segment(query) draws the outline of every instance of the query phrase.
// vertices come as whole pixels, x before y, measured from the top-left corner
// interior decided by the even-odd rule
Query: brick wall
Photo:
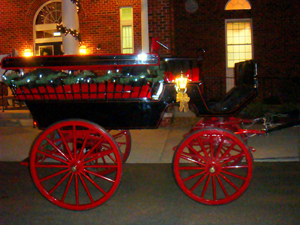
[[[254,59],[258,62],[259,66],[258,72],[261,77],[270,76],[277,76],[300,77],[300,55],[298,51],[300,48],[300,3],[296,0],[283,1],[275,0],[249,0],[252,6],[252,10],[224,11],[227,0],[212,1],[198,0],[199,8],[195,13],[191,14],[185,10],[185,1],[179,0],[170,0],[174,9],[174,39],[175,55],[180,56],[197,56],[197,48],[206,48],[205,58],[202,69],[204,76],[211,77],[225,77],[226,72],[225,69],[225,19],[229,19],[252,18],[253,26]],[[225,85],[222,91],[225,92]],[[220,90],[215,90],[216,93]],[[260,86],[261,89],[265,88]],[[225,79],[223,79],[224,85]]]
[[[134,51],[138,53],[141,51],[141,5],[140,0],[84,0],[86,1],[81,1],[82,9],[79,14],[80,32],[82,36],[82,40],[88,48],[89,53],[94,54],[121,53],[120,38],[120,13],[119,8],[123,6],[133,6],[134,40]],[[2,0],[0,10],[1,17],[0,26],[0,54],[8,53],[12,52],[12,48],[16,48],[19,52],[19,54],[23,54],[24,50],[28,48],[33,49],[33,24],[34,16],[39,7],[48,0],[25,0],[21,1],[17,0]],[[101,46],[101,51],[96,50],[99,43]]]
[[[80,28],[80,32],[82,36],[82,40],[88,48],[89,53],[98,54],[121,53],[120,26],[120,7],[127,6],[133,6],[134,44],[134,52],[139,53],[141,50],[141,4],[140,0],[86,0],[81,2],[83,10],[79,13]],[[97,46],[99,43],[101,47],[101,50],[97,50]]]
[[[170,0],[148,0],[148,12],[149,30],[150,46],[151,44],[151,38],[155,37],[159,38],[159,41],[165,45],[170,48],[173,48],[173,40],[172,42],[173,35],[172,33],[174,29],[173,28],[174,24],[173,17],[173,13]],[[162,56],[168,56],[173,55],[173,51],[167,50],[161,47],[158,53]]]
[[[22,1],[16,0],[1,0],[0,15],[1,15],[0,26],[0,54],[11,53],[13,48],[14,48],[18,51],[20,55],[23,54],[24,50],[28,48],[33,50],[33,21],[35,13],[42,4],[48,0],[38,0],[32,1],[26,0]]]
[[[299,77],[300,63],[299,51],[300,47],[300,5],[298,0],[283,1],[279,0],[250,0],[252,10],[227,11],[223,10],[228,0],[209,1],[205,0],[196,0],[200,8],[194,13],[190,14],[185,9],[185,0],[148,0],[149,37],[158,37],[166,46],[171,47],[171,51],[161,48],[159,53],[163,56],[200,56],[199,49],[204,47],[206,51],[202,65],[202,72],[204,77],[219,77],[225,85],[225,19],[246,18],[252,18],[253,24],[254,59],[259,62],[259,76],[278,76]],[[85,43],[90,53],[120,53],[120,28],[119,7],[132,5],[134,14],[135,52],[141,52],[141,0],[81,0],[82,9],[79,15],[81,37]],[[33,21],[35,13],[46,0],[2,0],[0,10],[0,54],[10,53],[15,47],[21,55],[26,48],[33,48]],[[216,85],[214,93],[225,92],[225,86]],[[97,44],[101,44],[101,51],[96,50]]]

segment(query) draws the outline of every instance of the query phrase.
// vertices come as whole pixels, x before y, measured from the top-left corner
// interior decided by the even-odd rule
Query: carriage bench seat
[[[244,62],[236,63],[234,68],[235,82],[236,86],[231,89],[219,102],[213,105],[209,106],[209,110],[213,112],[231,112],[244,107],[246,103],[253,99],[257,94],[257,86],[256,69],[256,65],[253,60],[249,60]]]

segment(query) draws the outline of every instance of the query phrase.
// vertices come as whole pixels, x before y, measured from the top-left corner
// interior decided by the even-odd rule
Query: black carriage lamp
[[[97,46],[96,50],[101,50],[101,44],[97,44]]]
[[[181,75],[175,79],[176,84],[175,87],[177,93],[176,98],[176,102],[178,102],[180,103],[179,110],[181,113],[182,111],[187,112],[189,109],[188,103],[190,100],[190,96],[189,98],[186,92],[187,90],[187,84],[188,78],[184,76],[182,71],[181,70]]]

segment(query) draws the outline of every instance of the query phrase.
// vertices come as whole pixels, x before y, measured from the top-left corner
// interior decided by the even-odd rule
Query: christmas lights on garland
[[[72,3],[76,4],[77,13],[79,13],[81,8],[80,0],[71,0]]]
[[[81,37],[80,33],[76,30],[71,29],[67,29],[67,28],[63,26],[63,23],[59,23],[61,24],[57,24],[57,30],[59,31],[66,36],[66,35],[71,34],[75,39],[79,41],[80,44],[81,42]]]
[[[69,29],[66,27],[64,27],[62,22],[59,24],[57,24],[57,30],[59,31],[66,36],[66,35],[71,34],[75,39],[79,41],[79,44],[81,44],[81,36],[79,32],[79,31],[71,29]],[[72,3],[76,4],[77,13],[81,12],[80,11],[81,6],[80,1],[81,0],[71,0]]]
[[[9,86],[13,86],[17,88],[21,86],[32,88],[39,86],[48,85],[54,86],[65,85],[70,85],[80,83],[102,83],[107,81],[116,82],[122,84],[131,84],[129,83],[145,80],[148,82],[156,82],[164,80],[164,71],[160,70],[158,66],[149,66],[146,73],[142,72],[138,74],[132,75],[128,73],[125,74],[118,71],[114,72],[110,71],[104,75],[98,76],[94,73],[90,71],[84,71],[77,75],[74,75],[62,72],[58,72],[51,70],[46,70],[38,69],[34,71],[21,76],[17,73],[13,71],[7,75],[3,75],[3,79],[5,84]]]

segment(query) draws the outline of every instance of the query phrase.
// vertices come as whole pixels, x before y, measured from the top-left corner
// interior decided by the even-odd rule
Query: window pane
[[[250,22],[228,22],[227,25],[227,32],[226,30],[227,38],[227,65],[229,68],[233,68],[235,63],[247,60],[252,59],[252,43],[251,26]]]
[[[240,10],[251,9],[250,2],[249,4],[248,0],[229,0],[226,5],[225,8],[225,10]]]
[[[133,9],[128,7],[126,8],[121,8],[121,20],[132,20],[133,15],[132,10]]]
[[[122,48],[122,52],[125,53],[133,53],[133,41],[132,30],[132,26],[123,26],[122,29],[122,44],[123,44]]]

